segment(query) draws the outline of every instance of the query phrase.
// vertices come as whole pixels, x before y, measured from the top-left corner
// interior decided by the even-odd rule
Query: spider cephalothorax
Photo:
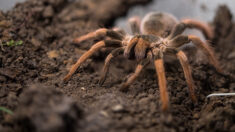
[[[198,37],[193,35],[181,35],[183,31],[187,28],[195,28],[201,30],[207,39],[211,39],[213,37],[213,33],[211,29],[208,25],[196,20],[186,19],[179,21],[173,16],[166,13],[155,12],[147,14],[141,22],[138,17],[134,17],[129,20],[133,35],[128,35],[121,30],[117,29],[108,29],[102,28],[88,34],[75,39],[74,42],[78,43],[86,40],[98,37],[102,37],[107,38],[100,41],[93,45],[87,52],[83,54],[73,66],[69,72],[64,79],[64,81],[68,81],[79,66],[92,55],[100,49],[106,47],[113,47],[112,52],[107,56],[100,79],[99,84],[103,84],[106,78],[108,72],[111,59],[119,55],[123,54],[126,58],[131,59],[135,59],[138,63],[135,72],[128,78],[127,82],[123,83],[121,87],[121,91],[126,91],[129,87],[139,75],[143,68],[147,66],[151,62],[153,62],[158,76],[158,80],[160,92],[160,96],[162,103],[162,109],[165,110],[168,108],[169,101],[168,96],[166,80],[163,59],[163,55],[169,54],[177,56],[183,68],[184,73],[189,90],[190,95],[193,102],[197,101],[194,91],[194,85],[190,67],[187,58],[185,54],[179,47],[190,42],[194,44],[206,54],[211,63],[217,70],[221,72],[221,70],[210,46],[204,42]]]

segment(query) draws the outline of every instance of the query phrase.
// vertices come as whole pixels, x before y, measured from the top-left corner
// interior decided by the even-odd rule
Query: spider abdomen
[[[152,12],[148,14],[147,14],[143,19],[141,23],[141,33],[144,34],[150,34],[158,36],[164,37],[168,36],[175,25],[179,22],[177,18],[172,15],[167,13],[157,12]]]

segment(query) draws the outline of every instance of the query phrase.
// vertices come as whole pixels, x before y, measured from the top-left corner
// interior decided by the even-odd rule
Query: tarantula
[[[64,79],[64,81],[68,81],[74,73],[79,66],[91,56],[100,49],[106,47],[112,47],[114,48],[105,60],[105,62],[99,82],[101,86],[104,82],[108,73],[111,60],[119,55],[123,54],[126,58],[131,59],[135,59],[138,63],[134,73],[130,76],[126,82],[122,84],[121,89],[122,91],[126,91],[130,85],[134,82],[139,75],[143,68],[144,68],[151,62],[153,62],[158,76],[158,82],[160,91],[161,107],[163,111],[167,110],[169,106],[169,99],[167,89],[167,84],[165,74],[163,59],[163,55],[175,55],[179,60],[182,66],[187,84],[188,85],[189,93],[193,102],[196,103],[197,101],[194,91],[194,86],[193,79],[191,73],[191,69],[185,53],[178,48],[191,42],[204,52],[213,66],[215,67],[217,71],[221,72],[218,62],[215,57],[211,47],[200,39],[199,37],[192,35],[181,35],[186,28],[195,28],[201,30],[204,35],[207,39],[211,39],[213,37],[213,33],[209,25],[199,21],[191,19],[185,19],[180,21],[170,14],[161,12],[153,12],[148,14],[144,17],[142,21],[137,17],[132,17],[129,21],[133,35],[126,34],[123,30],[102,28],[75,39],[74,42],[79,43],[89,39],[100,37],[106,38],[98,42],[93,45],[87,52],[82,55],[72,67],[69,72]]]

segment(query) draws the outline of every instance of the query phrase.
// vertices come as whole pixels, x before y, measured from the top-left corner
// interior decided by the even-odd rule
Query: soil
[[[22,40],[24,44],[19,46],[2,46],[0,53],[0,105],[12,110],[15,114],[9,115],[0,111],[0,131],[16,132],[20,131],[29,132],[80,131],[84,132],[93,131],[116,131],[120,132],[131,131],[173,131],[171,132],[180,131],[216,131],[220,132],[235,131],[235,97],[213,97],[207,100],[206,96],[211,93],[220,92],[235,92],[235,83],[234,79],[235,71],[235,24],[232,20],[232,15],[226,6],[220,6],[217,11],[216,16],[211,23],[214,29],[215,36],[211,43],[216,52],[216,56],[219,60],[224,71],[223,75],[219,73],[208,63],[207,59],[203,56],[195,62],[196,56],[188,53],[192,66],[194,79],[196,87],[196,94],[198,98],[198,104],[193,104],[188,95],[187,87],[182,70],[178,62],[165,64],[169,95],[171,104],[169,111],[163,112],[160,110],[159,93],[156,74],[153,68],[147,68],[130,88],[128,92],[124,93],[119,90],[121,82],[125,81],[128,75],[134,71],[135,62],[126,60],[121,57],[116,59],[111,66],[109,75],[103,86],[99,86],[98,82],[100,71],[103,65],[104,58],[107,54],[104,50],[96,54],[85,63],[81,67],[67,84],[61,81],[67,73],[69,69],[76,61],[96,40],[90,40],[79,45],[72,42],[73,39],[79,36],[95,30],[101,27],[111,28],[115,19],[125,14],[131,6],[138,4],[145,4],[151,0],[89,0],[79,1],[57,0],[29,0],[21,4],[16,5],[13,9],[5,13],[0,12],[0,38],[3,43],[12,40],[18,41]]]

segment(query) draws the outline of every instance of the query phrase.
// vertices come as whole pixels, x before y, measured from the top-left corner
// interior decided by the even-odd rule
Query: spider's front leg
[[[101,28],[93,32],[91,32],[87,34],[74,39],[75,44],[76,43],[80,43],[86,40],[92,39],[96,38],[103,37],[107,36],[110,37],[114,39],[121,40],[123,39],[123,35],[121,33],[117,31],[104,28]]]
[[[150,46],[150,43],[142,38],[140,35],[137,35],[133,37],[130,41],[126,47],[124,52],[124,56],[127,58],[131,58],[133,55],[134,52],[134,59],[135,57],[137,61],[139,61],[145,57],[147,48]]]
[[[69,80],[74,73],[80,65],[84,62],[91,56],[100,49],[104,47],[121,47],[122,45],[122,41],[118,40],[102,40],[104,41],[100,41],[95,44],[86,52],[82,55],[72,67],[69,72],[65,77],[63,80],[65,81],[65,82]]]
[[[88,39],[91,39],[97,37],[106,36],[111,38],[111,40],[106,40],[100,41],[95,44],[86,52],[82,55],[72,67],[69,72],[65,77],[63,80],[66,81],[68,81],[80,65],[96,52],[100,49],[104,47],[121,47],[122,45],[122,41],[124,37],[124,35],[119,32],[114,30],[110,30],[105,28],[100,28],[102,29],[99,29],[94,32],[89,33],[80,37],[75,39],[74,41],[78,43],[84,41]]]

